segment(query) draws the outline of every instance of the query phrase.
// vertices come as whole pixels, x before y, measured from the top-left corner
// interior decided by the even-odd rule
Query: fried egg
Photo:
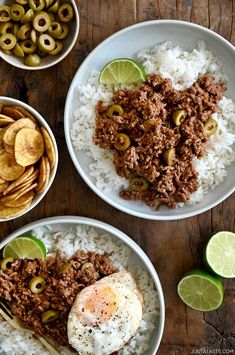
[[[78,294],[74,304],[70,312],[67,325],[69,344],[78,351],[80,355],[106,355],[119,350],[135,335],[142,319],[142,313],[143,301],[142,296],[133,278],[130,273],[126,271],[122,271],[103,278],[92,285],[85,288]]]

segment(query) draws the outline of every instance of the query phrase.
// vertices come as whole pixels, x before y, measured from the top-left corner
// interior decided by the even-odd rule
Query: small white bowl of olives
[[[79,32],[79,15],[75,0],[4,0],[2,6],[0,3],[0,57],[10,64],[21,69],[36,70],[48,68],[56,64],[65,58],[74,46]]]

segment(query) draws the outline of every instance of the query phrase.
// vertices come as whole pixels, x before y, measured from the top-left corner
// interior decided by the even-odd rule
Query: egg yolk
[[[105,324],[112,316],[116,312],[117,308],[117,297],[114,291],[110,286],[106,285],[97,285],[89,288],[89,292],[83,296],[83,300],[80,299],[79,306],[79,310],[77,310],[76,315],[84,325],[99,324]]]

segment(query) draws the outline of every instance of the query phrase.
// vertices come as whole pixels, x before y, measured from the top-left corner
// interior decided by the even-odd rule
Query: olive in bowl
[[[23,69],[35,70],[44,69],[52,66],[64,59],[74,46],[79,32],[79,14],[74,0],[4,0],[2,5],[0,5],[0,57],[13,66]]]

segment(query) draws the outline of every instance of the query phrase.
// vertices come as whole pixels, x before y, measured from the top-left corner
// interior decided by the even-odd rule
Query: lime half
[[[15,259],[30,259],[32,260],[36,258],[38,259],[45,260],[46,258],[46,248],[43,242],[35,237],[31,235],[25,235],[14,239],[5,246],[3,252],[3,257],[7,257],[10,256],[14,258]]]
[[[128,84],[146,80],[146,75],[145,70],[141,64],[136,61],[132,59],[124,58],[118,58],[111,61],[105,65],[100,74],[99,79],[99,83],[108,84],[118,84],[124,83]]]
[[[200,270],[196,270],[186,274],[181,280],[178,285],[178,294],[182,301],[193,309],[205,312],[214,310],[220,307],[223,301],[223,296],[224,292],[222,283],[218,278]]]
[[[235,233],[230,232],[226,231],[222,231],[212,236],[207,245],[205,251],[204,258],[205,264],[209,266],[212,271],[220,276],[227,278],[235,278]]]

